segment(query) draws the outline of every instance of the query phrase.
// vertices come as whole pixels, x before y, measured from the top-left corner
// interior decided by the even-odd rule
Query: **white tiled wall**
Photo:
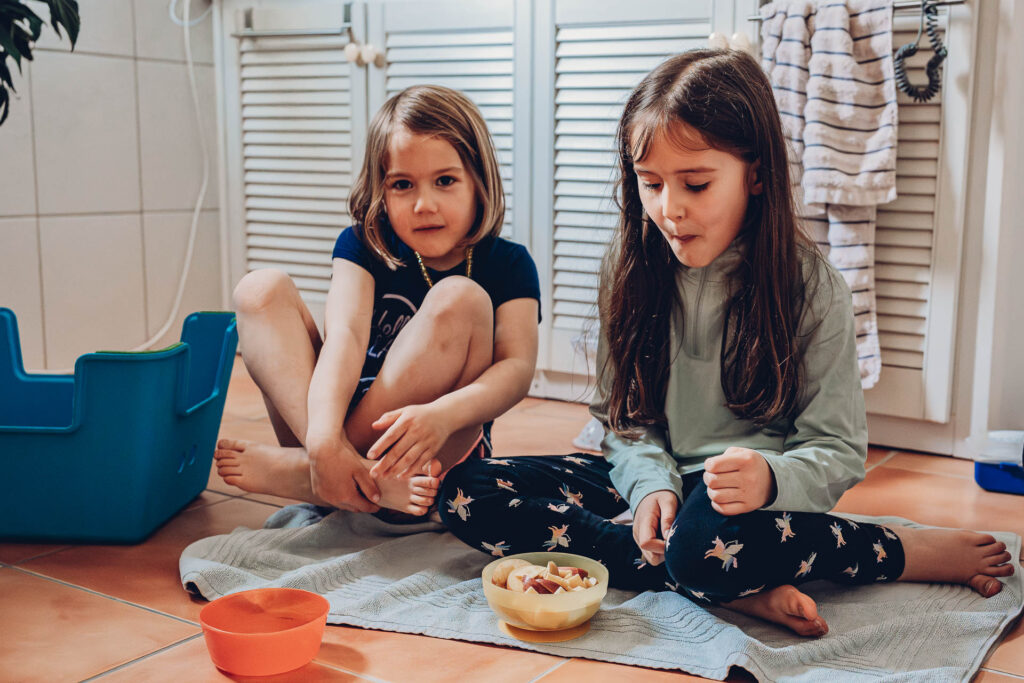
[[[190,92],[182,29],[168,17],[169,0],[80,0],[81,32],[74,53],[46,26],[23,75],[14,72],[16,88],[9,119],[0,128],[0,305],[12,308],[18,316],[24,361],[27,369],[67,369],[84,352],[135,348],[162,327],[170,311],[185,258],[188,234],[202,173],[200,143]],[[192,29],[191,42],[210,164],[210,183],[199,220],[196,250],[182,305],[169,332],[154,344],[156,349],[178,340],[182,320],[191,311],[221,309],[216,122],[211,16]],[[209,0],[191,0],[194,19],[209,7]],[[45,19],[49,19],[45,4],[35,2],[32,7]]]

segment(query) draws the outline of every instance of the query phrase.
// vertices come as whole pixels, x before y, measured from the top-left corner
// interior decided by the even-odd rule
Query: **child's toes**
[[[411,504],[418,506],[430,507],[434,502],[434,497],[430,496],[419,495],[413,492],[409,499]]]
[[[222,439],[217,442],[218,449],[234,451],[239,452],[244,450],[244,442],[231,439]]]

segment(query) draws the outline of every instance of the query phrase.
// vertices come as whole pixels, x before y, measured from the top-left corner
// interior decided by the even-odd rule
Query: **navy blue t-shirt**
[[[337,238],[332,258],[343,258],[360,266],[371,274],[375,283],[374,305],[368,349],[352,405],[362,398],[376,377],[392,344],[405,325],[420,308],[429,288],[421,272],[413,251],[392,233],[386,235],[388,250],[406,264],[393,271],[360,241],[355,225],[344,230]],[[519,298],[532,298],[540,302],[539,280],[535,264],[525,247],[499,237],[487,237],[474,246],[471,278],[489,294],[495,310],[505,302]],[[449,271],[437,271],[427,268],[434,283],[450,275],[465,275],[466,265],[464,261]]]

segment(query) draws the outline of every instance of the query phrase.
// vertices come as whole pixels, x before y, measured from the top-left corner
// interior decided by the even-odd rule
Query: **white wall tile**
[[[43,271],[43,294],[45,302],[46,356],[48,368],[71,368],[79,355],[101,349],[114,350],[129,350],[145,341],[145,331],[142,236],[139,215],[101,215],[80,217],[40,217]]]
[[[30,92],[31,64],[23,60],[24,76],[21,76],[12,62],[8,62],[17,92],[8,91],[10,96],[8,118],[0,127],[0,199],[0,216],[17,216],[32,215],[36,213],[35,181],[35,164],[32,143],[32,110]]]
[[[202,175],[202,158],[187,68],[181,64],[139,61],[138,65],[143,209],[147,211],[160,210],[185,210],[193,208],[200,188]],[[203,207],[216,208],[218,203],[215,81],[213,67],[197,66],[195,76],[204,125],[204,133],[209,159],[209,181]]]
[[[79,0],[79,12],[81,20],[80,32],[75,47],[75,53],[88,53],[130,57],[135,54],[133,10],[131,3],[124,0]],[[34,12],[46,22],[36,47],[49,50],[66,51],[70,50],[70,42],[63,28],[59,37],[50,23],[49,11],[43,2],[34,1],[28,4]],[[162,4],[154,1],[153,4]]]
[[[192,212],[143,213],[149,325],[148,335],[155,334],[165,323],[173,305],[186,255]],[[219,214],[215,211],[203,211],[199,218],[194,252],[180,308],[170,329],[152,348],[162,348],[179,340],[183,320],[192,312],[207,310],[222,310]]]
[[[167,0],[134,0],[135,11],[137,55],[143,58],[185,61],[184,39],[183,28],[170,19]],[[209,64],[213,64],[213,47],[212,14],[207,14],[199,24],[191,28],[190,41],[194,62]],[[191,19],[196,20],[210,5],[210,0],[191,0]],[[176,15],[179,19],[183,16],[184,0],[180,0],[176,5]]]
[[[23,362],[28,370],[44,368],[43,320],[36,217],[13,219],[0,219],[0,306],[12,309],[17,317]]]
[[[33,81],[36,160],[39,180],[39,210],[41,214],[94,213],[140,210],[138,142],[134,63],[125,59],[86,55],[70,55],[57,52],[40,52],[33,68]]]

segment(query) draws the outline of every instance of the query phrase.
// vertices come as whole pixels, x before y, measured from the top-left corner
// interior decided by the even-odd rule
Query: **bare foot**
[[[955,583],[967,585],[984,597],[992,597],[1002,590],[1002,584],[996,577],[1013,575],[1014,571],[1011,554],[1007,552],[1005,544],[998,541],[991,535],[967,530],[945,529],[921,529],[899,526],[887,527],[899,537],[903,545],[905,556],[905,567],[899,581],[942,582]]]
[[[440,484],[438,477],[440,473],[440,463],[433,459],[427,473],[414,476],[374,478],[382,497],[378,503],[379,507],[419,516],[426,515],[434,504]],[[377,461],[363,459],[363,464],[369,469],[376,465]]]
[[[818,614],[814,600],[791,585],[782,585],[764,592],[721,604],[727,608],[785,626],[801,636],[824,636],[828,631],[828,625]]]
[[[222,439],[218,443],[214,456],[218,473],[225,482],[249,492],[270,494],[322,505],[326,503],[313,494],[310,479],[310,466],[307,452],[301,448],[289,448],[243,440]]]

